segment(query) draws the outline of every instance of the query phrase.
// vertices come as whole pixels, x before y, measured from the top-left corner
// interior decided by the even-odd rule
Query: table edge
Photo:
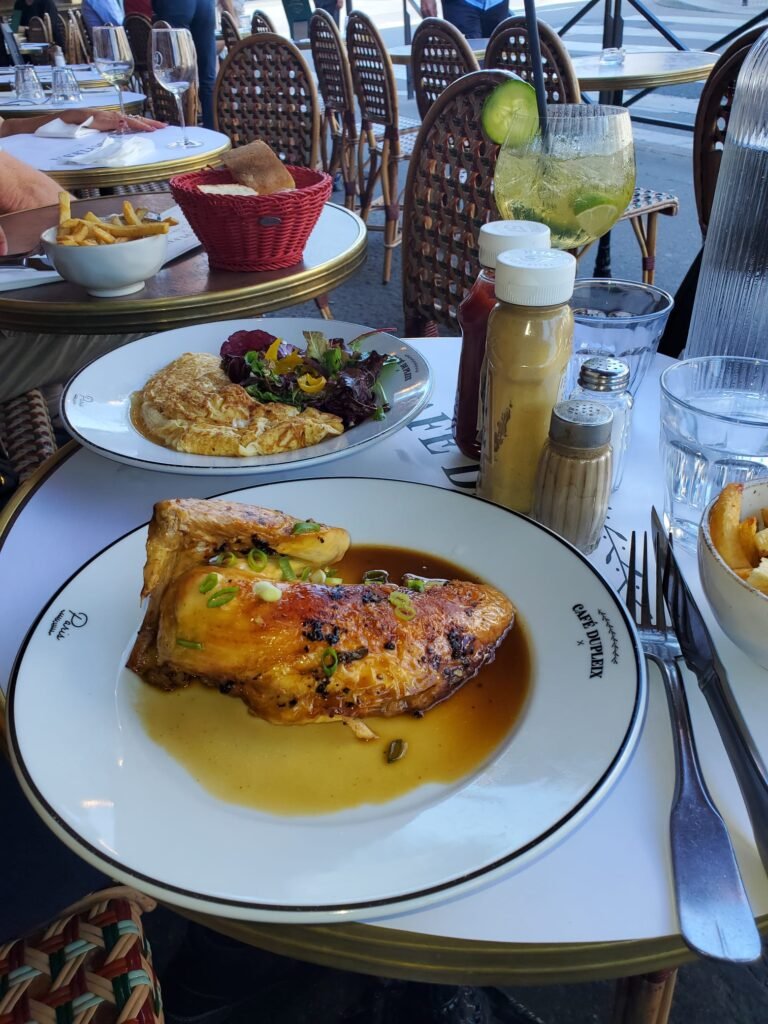
[[[226,142],[213,149],[197,155],[191,153],[181,158],[148,164],[133,165],[128,167],[98,167],[87,169],[48,169],[44,171],[59,184],[67,188],[102,188],[125,185],[142,184],[165,180],[175,175],[203,168],[216,161],[217,157],[231,148],[231,143],[227,138]]]

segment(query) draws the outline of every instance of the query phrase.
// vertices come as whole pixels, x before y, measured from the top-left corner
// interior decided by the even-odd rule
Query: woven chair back
[[[69,18],[69,39],[74,63],[91,63],[93,58],[92,44],[89,36],[85,30],[82,18],[78,16],[79,12],[70,10],[68,14]]]
[[[351,69],[353,86],[364,124],[379,124],[391,131],[397,131],[399,117],[396,85],[393,68],[387,49],[369,16],[359,11],[352,11],[347,20],[346,31],[346,44]]]
[[[153,76],[151,66],[149,62],[151,58],[151,38],[152,22],[144,15],[130,14],[125,19],[123,23],[134,60],[134,69],[131,81],[136,90],[144,93],[147,97],[147,103],[151,111],[151,96],[152,84],[150,80]]]
[[[298,48],[290,41],[276,34],[262,33],[247,37],[236,44],[228,54],[220,69],[215,86],[214,103],[215,128],[229,136],[233,147],[240,146],[261,138],[288,164],[315,169],[317,164],[319,147],[319,109],[314,79]]]
[[[694,188],[701,233],[706,234],[713,203],[725,139],[730,118],[738,75],[749,51],[763,32],[765,25],[752,29],[736,39],[720,57],[710,74],[700,96],[694,129],[693,160]]]
[[[223,40],[228,51],[234,47],[241,39],[239,27],[234,17],[227,11],[221,11],[221,28]]]
[[[498,25],[490,37],[486,51],[484,64],[485,68],[500,68],[513,72],[533,85],[533,71],[527,26],[525,17],[517,16],[506,19]],[[540,45],[546,94],[549,103],[579,103],[581,99],[579,84],[569,55],[557,32],[547,24],[539,20]]]
[[[50,24],[50,18],[46,26],[45,17],[33,16],[29,19],[27,36],[30,42],[47,43],[52,43],[52,32],[49,32],[48,27]]]
[[[81,8],[78,7],[71,10],[71,13],[83,37],[88,48],[88,52],[92,54],[92,39],[90,30],[87,25],[83,16]]]
[[[310,46],[319,89],[326,111],[331,111],[342,117],[350,114],[354,125],[355,98],[350,65],[342,38],[333,19],[325,10],[317,9],[312,16],[309,26]]]
[[[271,20],[267,14],[260,10],[255,10],[252,15],[251,22],[251,34],[257,34],[270,33],[275,34],[275,28]]]
[[[76,48],[73,42],[72,35],[70,28],[69,20],[59,13],[57,16],[57,23],[59,31],[59,35],[63,38],[64,42],[63,50],[66,64],[71,64],[78,63],[76,56]]]
[[[480,69],[477,60],[463,34],[449,22],[438,18],[426,18],[416,27],[411,46],[411,70],[419,115],[422,120],[432,104],[448,85],[465,74]]]
[[[428,110],[415,142],[408,169],[403,211],[403,301],[406,335],[438,334],[440,328],[457,331],[457,308],[479,273],[478,236],[481,225],[498,217],[491,192],[498,146],[488,141],[481,129],[480,118],[483,102],[493,89],[513,76],[502,70],[483,70],[467,74],[447,87]]]
[[[174,95],[160,85],[152,71],[153,61],[151,29],[146,36],[145,63],[146,75],[144,79],[150,112],[154,118],[176,126],[180,124],[178,105]],[[182,97],[185,124],[189,126],[197,126],[199,108],[197,84],[195,80]],[[162,21],[155,21],[149,28],[170,28],[169,23]]]

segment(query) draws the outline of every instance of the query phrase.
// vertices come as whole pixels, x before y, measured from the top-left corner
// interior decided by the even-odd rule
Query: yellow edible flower
[[[302,353],[295,351],[279,360],[275,363],[275,371],[279,374],[291,373],[302,361]]]
[[[280,346],[283,340],[277,337],[274,342],[270,345],[265,354],[265,359],[273,362],[277,360]]]

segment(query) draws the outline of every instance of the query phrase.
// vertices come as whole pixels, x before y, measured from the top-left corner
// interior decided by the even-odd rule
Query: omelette
[[[136,429],[150,440],[181,452],[213,456],[231,456],[240,457],[277,454],[314,445],[328,437],[342,434],[344,427],[340,417],[311,408],[302,410],[284,403],[260,403],[249,395],[244,388],[231,382],[221,366],[220,356],[209,353],[186,353],[157,372],[131,397],[131,418]]]

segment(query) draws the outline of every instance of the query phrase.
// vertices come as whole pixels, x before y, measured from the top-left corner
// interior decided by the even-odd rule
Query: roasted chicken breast
[[[222,547],[224,528],[216,525],[218,514],[226,518],[231,532],[225,547],[233,553],[253,536],[263,537],[272,523],[271,550],[297,539],[288,527],[295,522],[281,513],[220,502],[160,502],[149,533],[145,586],[151,603],[127,665],[149,683],[169,690],[198,681],[242,699],[256,715],[276,724],[299,724],[423,712],[450,695],[495,656],[496,649],[515,622],[512,602],[491,586],[459,581],[442,582],[419,593],[391,584],[320,585],[299,580],[274,582],[264,599],[264,579],[239,558],[213,567],[204,556]],[[339,558],[345,549],[346,532],[323,527],[316,533],[299,535],[317,565],[318,548],[327,543]]]
[[[310,408],[303,410],[284,403],[259,403],[239,385],[231,382],[221,367],[219,356],[209,353],[186,353],[153,375],[141,390],[132,394],[131,413],[134,426],[149,439],[178,451],[216,456],[247,456],[276,454],[317,444],[325,438],[343,433],[343,421],[334,415]]]

